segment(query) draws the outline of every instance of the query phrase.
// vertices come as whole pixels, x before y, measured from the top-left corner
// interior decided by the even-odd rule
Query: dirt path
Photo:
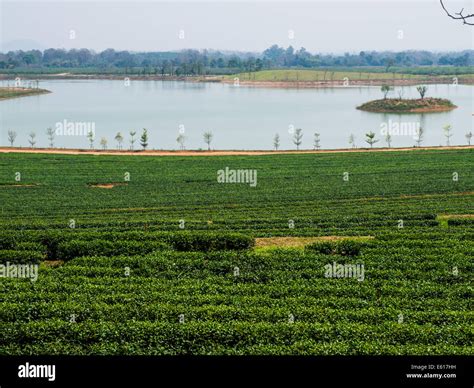
[[[351,240],[364,241],[371,240],[375,238],[374,236],[319,236],[315,237],[280,237],[258,238],[255,239],[255,248],[266,248],[270,247],[274,248],[279,247],[303,247],[311,243],[318,241],[328,241]]]
[[[10,147],[0,147],[0,153],[25,153],[48,154],[83,155],[117,155],[150,156],[230,156],[234,155],[247,156],[286,154],[315,154],[334,153],[381,152],[413,151],[418,150],[449,150],[474,149],[474,145],[469,146],[454,146],[418,147],[396,148],[378,148],[370,149],[366,148],[344,149],[314,150],[282,150],[278,151],[264,150],[227,150],[205,151],[195,151],[191,150],[187,151],[159,150],[135,151],[111,150],[66,149],[28,148]]]

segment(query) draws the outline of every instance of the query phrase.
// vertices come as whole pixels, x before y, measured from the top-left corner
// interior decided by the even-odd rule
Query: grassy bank
[[[255,72],[246,72],[237,74],[233,76],[227,76],[228,80],[237,77],[243,81],[252,81],[279,82],[286,81],[293,82],[298,81],[302,82],[307,81],[322,81],[335,80],[342,81],[347,78],[350,81],[362,80],[366,81],[375,80],[420,80],[432,78],[443,80],[452,80],[452,76],[447,74],[424,74],[396,72],[371,71],[370,69],[351,70],[347,69],[343,70],[333,69],[315,70],[293,69],[279,69],[275,70],[267,70]],[[459,75],[463,79],[470,79],[474,78],[474,73],[466,74]]]
[[[391,73],[359,72],[330,70],[297,70],[290,69],[286,70],[267,70],[255,72],[237,74],[234,76],[229,76],[226,78],[233,79],[233,77],[237,77],[242,81],[276,82],[290,82],[321,81],[328,81],[333,80],[342,81],[346,78],[350,80],[389,80],[393,78],[393,74]],[[395,74],[396,79],[403,79],[407,78],[412,79],[419,79],[424,77],[420,75],[406,74]]]
[[[15,88],[0,87],[0,100],[21,97],[42,94],[49,93],[51,92],[45,89],[41,89],[37,88],[37,89],[24,88],[14,87]]]
[[[154,73],[145,73],[141,71],[127,72],[123,69],[69,68],[27,69],[20,69],[0,71],[0,79],[13,79],[18,76],[34,79],[106,79],[123,80],[124,76],[134,80],[168,80],[218,82],[233,83],[236,77],[242,83],[251,85],[257,83],[276,86],[279,82],[284,86],[299,83],[328,84],[343,85],[347,82],[351,85],[379,85],[387,83],[394,85],[414,85],[420,83],[452,83],[456,80],[460,84],[474,84],[474,74],[472,69],[468,67],[464,68],[445,67],[441,68],[394,68],[388,72],[382,67],[369,67],[365,68],[340,68],[314,69],[280,69],[235,73],[230,69],[225,72],[219,71],[198,75],[174,75]]]
[[[285,87],[317,87],[340,86],[356,86],[379,85],[389,84],[393,86],[405,86],[421,84],[449,84],[453,83],[454,76],[446,75],[410,74],[405,73],[387,72],[380,72],[325,69],[327,70],[311,70],[279,69],[277,70],[267,70],[255,72],[246,72],[224,77],[221,80],[226,83],[235,83],[237,79],[240,84],[252,86]],[[455,77],[459,84],[474,84],[474,74],[463,74]]]

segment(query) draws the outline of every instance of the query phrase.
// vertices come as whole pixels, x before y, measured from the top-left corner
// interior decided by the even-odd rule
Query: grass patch
[[[277,82],[291,82],[330,81],[335,80],[342,81],[346,78],[353,81],[362,80],[378,80],[407,79],[407,78],[412,79],[423,78],[420,75],[406,74],[378,73],[345,71],[321,70],[301,70],[297,69],[287,70],[266,70],[248,73],[240,73],[235,75],[227,76],[225,78],[233,80],[236,76],[241,81],[254,81]]]
[[[34,95],[49,93],[51,93],[50,91],[45,89],[41,89],[17,88],[18,87],[13,88],[1,87],[0,90],[0,100],[5,99],[20,97]]]

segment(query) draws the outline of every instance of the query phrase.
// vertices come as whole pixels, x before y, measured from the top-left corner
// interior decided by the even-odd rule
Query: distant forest
[[[453,53],[449,52],[437,53],[425,51],[380,52],[372,51],[362,51],[357,54],[347,53],[341,55],[327,54],[313,54],[302,48],[296,50],[291,46],[285,48],[274,45],[260,53],[236,52],[226,52],[210,50],[185,50],[173,52],[133,52],[108,49],[98,53],[87,49],[54,49],[21,51],[11,51],[7,53],[0,53],[0,68],[9,71],[25,69],[78,68],[103,70],[122,69],[124,73],[134,73],[183,76],[181,75],[225,74],[280,68],[301,68],[342,67],[348,68],[367,67],[380,67],[387,72],[393,67],[446,66],[466,67],[474,65],[474,50],[467,50]]]

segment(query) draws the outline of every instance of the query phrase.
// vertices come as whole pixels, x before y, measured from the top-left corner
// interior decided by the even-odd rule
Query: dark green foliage
[[[124,240],[120,241],[92,240],[88,241],[80,240],[71,240],[73,241],[64,242],[59,244],[56,254],[57,259],[63,260],[67,261],[77,257],[86,256],[98,256],[137,255],[147,254],[155,251],[168,249],[171,247],[163,242],[149,242],[145,243],[141,242]]]
[[[5,264],[6,262],[15,263],[38,263],[45,259],[45,254],[41,252],[36,251],[22,250],[0,250],[0,264]]]
[[[342,256],[355,256],[359,255],[361,249],[364,243],[359,241],[344,239],[336,241],[320,241],[312,243],[306,246],[306,250],[321,254],[328,255],[334,254]]]
[[[341,240],[336,242],[335,247],[335,253],[340,255],[343,256],[358,256],[363,245],[363,243],[358,241],[350,240]]]
[[[207,251],[230,250],[244,250],[253,247],[254,243],[254,239],[248,236],[236,233],[228,233],[224,234],[220,233],[213,233],[179,232],[164,236],[164,240],[173,246],[177,251]]]
[[[319,241],[307,245],[305,248],[307,250],[326,255],[329,255],[334,253],[335,248],[333,243],[329,241]]]
[[[459,218],[457,219],[449,219],[447,220],[448,226],[469,226],[474,227],[474,218]]]

